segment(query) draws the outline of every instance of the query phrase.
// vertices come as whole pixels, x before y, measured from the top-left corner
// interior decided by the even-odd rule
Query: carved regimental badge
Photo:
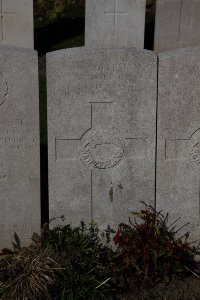
[[[198,129],[192,136],[190,140],[191,141],[191,145],[189,154],[191,159],[197,164],[199,165],[200,163],[200,129]]]
[[[107,169],[112,167],[118,164],[121,160],[123,156],[124,152],[122,144],[120,139],[111,129],[110,131],[106,130],[99,130],[95,132],[94,132],[87,137],[87,142],[84,143],[81,154],[81,161],[89,166],[93,168],[103,169]]]
[[[0,107],[6,100],[6,99],[8,92],[8,85],[6,80],[2,73],[0,73]]]

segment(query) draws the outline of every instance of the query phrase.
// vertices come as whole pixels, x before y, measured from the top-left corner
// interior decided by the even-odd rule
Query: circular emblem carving
[[[2,73],[0,73],[0,106],[6,101],[6,97],[8,93],[8,86],[7,82]]]
[[[112,131],[102,130],[101,130],[94,133],[89,137],[87,142],[84,145],[81,154],[81,158],[82,162],[83,162],[91,167],[101,169],[107,169],[112,167],[119,163],[123,156],[124,152],[123,147],[121,143],[120,138],[115,135],[112,134]]]
[[[191,158],[195,163],[199,165],[200,163],[200,130],[197,130],[193,135],[191,138],[191,143],[190,152],[189,154]]]

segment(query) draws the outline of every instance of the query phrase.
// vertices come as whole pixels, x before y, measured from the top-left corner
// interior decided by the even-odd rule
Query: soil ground
[[[114,297],[114,300],[200,300],[200,278],[198,278],[194,275],[185,278],[179,279],[178,278],[173,280],[168,284],[160,284],[150,289],[143,289],[139,290],[137,289],[119,294]]]
[[[134,291],[123,295],[123,294],[116,298],[114,299],[119,300],[172,300],[200,300],[200,279],[195,278],[191,279],[192,278],[188,279],[184,279],[183,281],[175,281],[166,286],[161,285],[153,289],[149,290]]]

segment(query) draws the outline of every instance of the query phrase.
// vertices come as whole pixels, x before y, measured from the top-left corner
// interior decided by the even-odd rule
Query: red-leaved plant
[[[194,258],[196,252],[196,248],[187,242],[188,233],[181,238],[175,238],[175,234],[180,230],[175,230],[175,222],[168,226],[168,213],[165,217],[161,212],[157,212],[153,207],[143,202],[145,209],[138,212],[131,213],[140,219],[138,223],[135,218],[133,223],[129,219],[130,225],[124,224],[125,223],[120,224],[117,232],[113,240],[117,246],[117,250],[113,265],[114,271],[118,280],[127,286],[135,286],[139,287],[144,286],[150,286],[160,282],[164,282],[169,281],[172,275],[177,274],[184,274],[189,271],[194,271],[196,266]]]

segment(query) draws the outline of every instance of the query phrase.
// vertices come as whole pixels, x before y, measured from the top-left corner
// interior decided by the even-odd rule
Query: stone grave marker
[[[190,221],[189,229],[193,234],[198,233],[200,220],[200,117],[200,56],[200,46],[195,48],[181,49],[160,54],[159,59],[158,113],[158,141],[157,180],[157,208],[169,212],[171,217],[174,219],[181,217],[179,224],[184,224]]]
[[[39,147],[39,117],[38,82],[37,53],[33,50],[12,48],[5,46],[0,46],[0,208],[0,249],[13,246],[12,245],[14,231],[18,235],[23,245],[30,243],[30,238],[33,232],[39,231],[40,225],[40,170]]]
[[[139,201],[147,200],[154,205],[155,177],[155,152],[156,118],[157,57],[153,52],[133,49],[127,50],[117,49],[91,50],[84,48],[76,48],[48,53],[47,58],[48,90],[48,122],[49,144],[49,179],[50,201],[50,218],[65,215],[65,222],[80,225],[81,219],[88,223],[93,219],[103,228],[114,226],[118,223],[127,221],[133,211],[141,207]]]
[[[200,28],[200,0],[157,0],[156,9],[155,35],[154,42],[154,50],[158,52],[180,48],[196,46],[200,45],[200,34],[199,36]]]
[[[9,45],[18,47],[34,49],[33,24],[33,0],[0,0],[0,44],[5,45]]]
[[[127,47],[125,48],[134,47],[143,48],[144,46],[145,13],[146,4],[146,0],[86,0],[86,10],[85,41],[85,45],[90,47]]]

